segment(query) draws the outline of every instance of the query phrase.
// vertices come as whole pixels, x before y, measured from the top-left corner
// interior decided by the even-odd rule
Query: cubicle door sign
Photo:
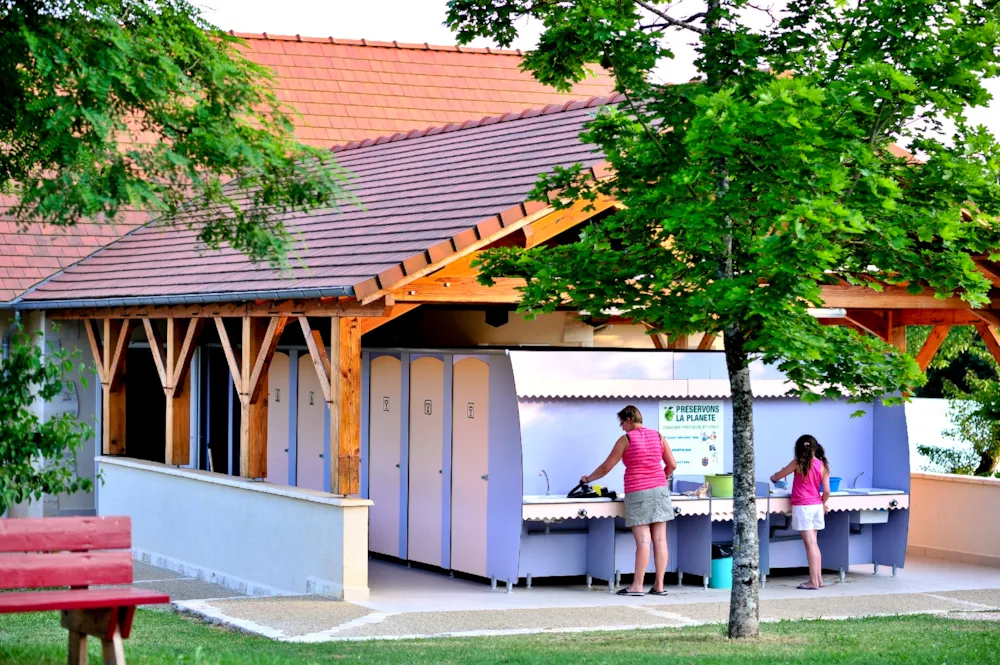
[[[724,461],[723,456],[725,427],[723,401],[712,401],[673,400],[660,402],[658,411],[659,421],[659,430],[670,446],[678,466],[675,475],[693,475],[720,474],[724,472]]]

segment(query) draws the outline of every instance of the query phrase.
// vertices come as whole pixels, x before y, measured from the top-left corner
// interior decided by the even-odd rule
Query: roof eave
[[[174,306],[197,305],[264,300],[291,300],[336,297],[354,297],[354,288],[350,286],[307,289],[291,289],[193,294],[184,294],[165,296],[139,296],[107,298],[35,300],[24,300],[22,296],[1,305],[0,307],[19,310],[40,310],[106,307],[153,306]]]

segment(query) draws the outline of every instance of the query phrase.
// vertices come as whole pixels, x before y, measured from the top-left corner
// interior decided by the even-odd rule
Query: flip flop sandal
[[[630,591],[627,587],[617,590],[616,595],[623,596],[632,596],[641,597],[645,595],[643,592]]]
[[[818,590],[821,588],[819,587],[807,586],[806,582],[801,584],[796,587],[796,588],[800,590]]]
[[[651,595],[660,596],[665,596],[669,595],[666,589],[664,589],[660,591],[656,591],[655,589],[651,589],[648,593]]]

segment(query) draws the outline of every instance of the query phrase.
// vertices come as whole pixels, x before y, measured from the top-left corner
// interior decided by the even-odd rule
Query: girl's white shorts
[[[823,504],[812,505],[792,506],[792,513],[791,528],[796,531],[813,530],[821,530],[825,528],[825,514]]]

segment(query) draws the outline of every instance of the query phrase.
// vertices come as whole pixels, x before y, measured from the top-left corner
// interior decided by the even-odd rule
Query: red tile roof
[[[444,124],[610,94],[614,86],[610,75],[595,67],[598,76],[583,81],[569,93],[561,93],[539,83],[520,69],[522,52],[447,46],[257,34],[231,33],[246,40],[247,57],[276,71],[276,96],[298,110],[302,118],[293,118],[298,139],[315,145],[328,146],[396,132]]]
[[[540,174],[555,167],[579,162],[592,167],[604,159],[594,146],[579,142],[582,125],[595,113],[594,107],[613,100],[600,98],[523,112],[352,144],[338,150],[338,162],[356,176],[351,187],[365,209],[352,206],[285,218],[288,229],[303,240],[287,271],[279,273],[265,264],[253,264],[231,249],[208,253],[197,248],[195,232],[182,227],[164,228],[152,224],[130,234],[33,289],[24,296],[27,301],[58,301],[81,306],[85,301],[126,299],[137,304],[159,302],[164,298],[189,301],[262,298],[303,297],[337,289],[350,294],[358,284],[366,283],[365,295],[402,277],[407,269],[420,270],[434,255],[449,254],[543,206],[539,204],[523,204]]]
[[[302,118],[292,115],[297,137],[304,142],[325,147],[372,137],[515,111],[611,93],[614,84],[605,72],[578,85],[567,95],[541,85],[519,69],[521,52],[465,48],[288,36],[237,34],[246,40],[247,58],[274,69],[277,96],[299,112]],[[117,225],[79,224],[68,229],[36,226],[23,236],[0,207],[0,302],[11,300],[38,281],[75,262],[136,226],[135,215]]]

